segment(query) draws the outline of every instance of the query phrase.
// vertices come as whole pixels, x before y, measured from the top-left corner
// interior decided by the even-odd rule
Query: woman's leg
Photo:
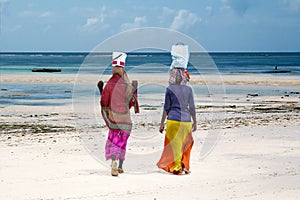
[[[113,155],[112,155],[111,159],[112,157],[111,171],[111,175],[114,176],[118,176],[118,171],[116,157],[117,156]]]
[[[120,159],[119,162],[118,171],[119,173],[123,173],[124,172],[123,167],[122,168],[123,162],[125,160]]]
[[[121,173],[123,173],[123,166],[122,166],[125,159],[127,141],[129,137],[130,133],[125,131],[119,130],[114,130],[110,129],[107,141],[105,151],[106,149],[106,159],[112,159],[112,168],[114,164],[114,160],[116,163],[118,159],[119,161],[119,166],[116,166],[117,170]]]

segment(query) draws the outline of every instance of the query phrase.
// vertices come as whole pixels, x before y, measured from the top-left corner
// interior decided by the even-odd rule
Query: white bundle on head
[[[172,63],[170,68],[182,68],[186,69],[188,64],[189,58],[189,52],[188,45],[180,44],[175,44],[177,45],[172,45],[171,51],[172,59]]]

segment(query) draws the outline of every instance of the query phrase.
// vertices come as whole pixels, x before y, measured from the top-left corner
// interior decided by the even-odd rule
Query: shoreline
[[[254,74],[236,75],[223,74],[217,75],[207,75],[192,75],[191,78],[190,84],[206,85],[210,84],[215,85],[249,85],[272,86],[300,86],[300,80],[298,76],[276,75],[264,75],[260,74],[252,75]],[[106,81],[110,75],[79,74],[45,74],[33,75],[29,74],[17,75],[7,75],[1,76],[0,83],[18,82],[33,83],[93,83],[97,83],[100,79]],[[140,84],[148,83],[153,82],[160,84],[167,84],[168,78],[168,74],[132,74],[128,74],[130,80],[138,80]]]

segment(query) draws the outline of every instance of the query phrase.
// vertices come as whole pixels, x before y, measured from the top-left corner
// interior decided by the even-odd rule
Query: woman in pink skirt
[[[102,91],[103,82],[100,87],[98,82],[98,84],[101,94],[101,112],[104,120],[106,124],[109,129],[108,137],[105,148],[105,155],[107,160],[110,159],[112,160],[111,171],[112,176],[118,176],[119,173],[124,173],[122,165],[125,158],[127,141],[130,135],[132,128],[132,124],[130,114],[130,109],[133,105],[135,109],[135,113],[139,113],[137,98],[137,82],[130,83],[125,70],[124,69],[125,62],[127,55],[121,52],[113,52],[112,64],[113,68],[112,71],[112,75]],[[117,162],[117,161],[119,161],[119,166]]]

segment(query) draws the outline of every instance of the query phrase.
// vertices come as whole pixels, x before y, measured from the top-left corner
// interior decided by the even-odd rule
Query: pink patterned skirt
[[[109,129],[108,138],[106,143],[105,150],[106,154],[105,155],[107,160],[110,159],[111,159],[112,155],[115,155],[117,160],[122,159],[120,160],[125,160],[125,156],[126,152],[127,141],[130,135],[130,132],[122,130],[117,130]]]

